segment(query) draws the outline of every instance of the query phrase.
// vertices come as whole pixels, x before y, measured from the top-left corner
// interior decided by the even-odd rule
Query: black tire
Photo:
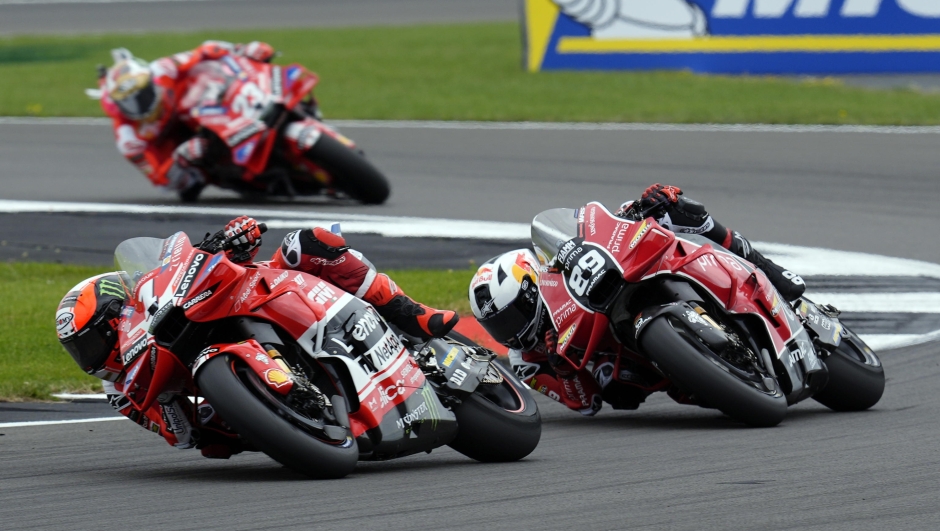
[[[206,185],[204,184],[199,184],[182,191],[178,191],[178,195],[182,203],[193,203],[197,202],[200,196]]]
[[[537,447],[541,433],[541,420],[537,405],[527,389],[522,385],[510,370],[497,363],[493,363],[503,376],[503,383],[496,385],[483,384],[452,410],[457,418],[458,432],[456,438],[448,446],[464,455],[481,462],[507,462],[519,460],[529,455]]]
[[[754,427],[770,427],[779,424],[787,414],[787,401],[777,385],[772,393],[756,387],[732,374],[709,349],[678,324],[674,325],[668,315],[659,317],[648,323],[639,339],[640,350],[675,384],[684,392],[689,393],[733,418]]]
[[[211,359],[201,368],[197,376],[197,384],[204,395],[223,419],[258,449],[285,466],[317,479],[332,479],[341,478],[352,472],[356,465],[359,454],[357,444],[351,437],[342,443],[331,443],[320,440],[284,419],[264,403],[263,399],[252,392],[236,373],[236,361],[224,354]]]
[[[307,153],[307,157],[313,162],[328,172],[334,180],[334,185],[350,197],[366,204],[383,204],[390,195],[390,187],[387,179],[366,159],[329,135],[324,133]]]
[[[877,355],[853,332],[846,330],[846,334],[838,348],[828,357],[823,360],[828,370],[828,381],[822,389],[813,396],[815,400],[835,411],[860,411],[868,409],[875,405],[882,397],[885,385],[885,377],[883,367]]]

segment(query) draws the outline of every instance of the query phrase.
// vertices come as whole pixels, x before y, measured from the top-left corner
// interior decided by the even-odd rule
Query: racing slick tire
[[[684,392],[692,395],[710,407],[716,408],[734,419],[755,427],[771,427],[780,423],[787,414],[787,401],[775,381],[772,389],[759,388],[752,382],[748,382],[737,376],[724,365],[724,361],[690,333],[685,330],[681,323],[674,323],[670,316],[664,315],[647,324],[639,339],[640,348],[661,372]]]
[[[541,420],[537,404],[525,386],[518,380],[513,372],[494,360],[493,365],[504,378],[501,384],[481,384],[474,393],[464,399],[452,409],[457,419],[458,434],[448,445],[464,455],[481,462],[506,462],[519,460],[530,454],[539,443],[541,432]],[[449,337],[467,345],[476,345],[473,341],[453,331]]]
[[[860,411],[868,409],[875,405],[882,397],[885,385],[885,377],[883,367],[877,355],[853,332],[846,329],[846,333],[837,349],[829,356],[822,360],[828,371],[828,381],[824,387],[813,396],[815,400],[835,411]]]
[[[209,402],[224,421],[233,427],[237,433],[252,443],[255,447],[283,465],[316,479],[332,479],[341,478],[352,472],[359,458],[358,446],[352,436],[341,442],[329,442],[318,438],[294,425],[265,404],[264,399],[254,393],[238,374],[238,360],[226,355],[221,355],[207,361],[200,369],[197,375],[197,384]]]
[[[333,177],[333,185],[351,198],[366,204],[383,204],[390,195],[390,187],[387,178],[373,166],[368,160],[328,134],[322,134],[313,146],[307,152],[307,157],[313,162],[328,172]]]

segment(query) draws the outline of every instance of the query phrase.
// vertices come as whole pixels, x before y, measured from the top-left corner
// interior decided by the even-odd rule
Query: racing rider
[[[527,249],[520,249],[494,257],[481,266],[471,281],[469,292],[471,309],[480,324],[498,342],[509,348],[510,362],[518,376],[532,388],[587,416],[596,415],[605,400],[618,409],[636,409],[650,393],[661,388],[662,377],[648,368],[638,365],[624,368],[628,360],[621,360],[621,371],[617,379],[613,378],[614,359],[603,356],[597,358],[592,371],[587,369],[577,370],[563,358],[556,354],[557,332],[538,294],[538,275],[540,265],[533,252]],[[623,203],[614,215],[625,216],[634,210],[647,211],[665,228],[678,233],[703,235],[760,268],[784,298],[792,302],[803,294],[805,287],[802,278],[764,257],[738,232],[725,227],[708,214],[703,205],[684,196],[680,188],[656,183],[647,189],[640,200]]]
[[[245,449],[240,441],[215,414],[210,404],[202,403],[196,408],[187,400],[176,397],[156,402],[146,411],[137,410],[124,394],[122,373],[124,369],[119,350],[118,331],[122,311],[128,299],[129,280],[124,272],[112,272],[90,278],[80,283],[67,293],[57,309],[56,321],[59,340],[78,365],[86,372],[104,380],[103,385],[112,407],[144,428],[160,434],[176,448],[200,448],[204,457],[226,458]],[[312,274],[372,304],[383,317],[404,332],[420,338],[441,337],[447,334],[459,320],[456,312],[432,309],[411,299],[386,275],[380,272],[360,253],[348,247],[343,237],[321,228],[294,231],[287,235],[270,261],[254,263],[259,267],[297,270]],[[252,262],[261,244],[261,232],[255,219],[243,216],[228,223],[224,232],[229,239],[242,233],[233,250],[227,251],[227,256],[236,263],[247,264]]]
[[[207,140],[194,135],[194,128],[189,125],[190,110],[210,97],[219,98],[219,91],[224,91],[225,79],[204,83],[204,93],[187,95],[200,69],[196,67],[205,61],[218,61],[229,55],[237,55],[261,62],[269,62],[274,56],[274,49],[266,43],[254,41],[245,45],[216,41],[206,41],[194,50],[180,53],[148,63],[134,56],[126,49],[121,48],[111,51],[115,64],[105,72],[99,82],[102,87],[101,107],[112,119],[117,149],[155,185],[179,193],[183,200],[195,200],[207,181],[203,166],[207,148]],[[203,76],[212,77],[209,72],[202,72]]]

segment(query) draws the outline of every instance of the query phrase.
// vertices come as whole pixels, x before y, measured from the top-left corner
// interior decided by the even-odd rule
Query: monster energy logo
[[[99,281],[98,286],[99,295],[108,295],[123,298],[127,297],[122,284],[109,280],[103,279]]]
[[[432,389],[425,385],[421,393],[425,400],[425,403],[429,409],[429,413],[428,418],[431,422],[432,430],[436,431],[439,419],[441,418],[437,405],[438,401]]]

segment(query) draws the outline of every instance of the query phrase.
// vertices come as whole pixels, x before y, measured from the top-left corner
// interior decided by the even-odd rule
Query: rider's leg
[[[664,227],[677,233],[700,234],[714,241],[735,254],[749,261],[762,270],[774,286],[787,300],[792,301],[800,297],[806,289],[801,277],[773,262],[754,249],[750,242],[739,233],[725,227],[710,215],[702,204],[680,195],[677,201],[666,205],[662,217],[658,220]]]
[[[294,231],[286,236],[281,246],[274,254],[271,261],[271,267],[300,270],[312,274],[372,304],[385,319],[394,324],[407,334],[420,337],[443,337],[456,325],[459,318],[455,312],[430,308],[411,299],[387,276],[381,273],[359,252],[348,247],[343,237],[321,228],[317,228]]]

